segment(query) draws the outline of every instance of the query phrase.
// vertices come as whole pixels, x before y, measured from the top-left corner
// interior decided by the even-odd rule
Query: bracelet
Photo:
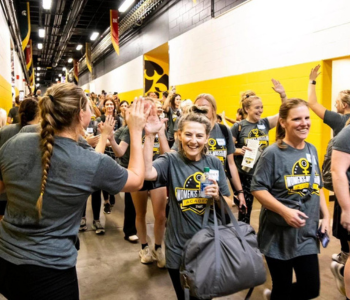
[[[245,192],[243,190],[239,190],[234,193],[238,194],[243,193]]]
[[[316,81],[314,80],[310,80],[310,82],[308,83],[315,85],[316,85]]]

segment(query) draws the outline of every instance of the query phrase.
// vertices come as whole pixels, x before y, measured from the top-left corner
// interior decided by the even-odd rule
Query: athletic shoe
[[[104,206],[104,213],[106,214],[110,214],[111,212],[111,205],[109,203],[105,203]]]
[[[92,229],[96,231],[94,232],[98,235],[103,235],[105,233],[105,229],[104,228],[100,222],[101,221],[96,221],[94,220],[92,225]]]
[[[153,261],[150,249],[149,250],[149,246],[144,247],[146,248],[140,250],[139,255],[139,256],[141,259],[141,263],[146,264],[152,263]]]
[[[264,300],[270,300],[271,298],[271,290],[269,289],[265,289],[263,292],[263,296]]]
[[[339,291],[342,295],[346,296],[345,289],[344,277],[342,276],[340,272],[341,268],[344,268],[344,265],[338,263],[334,261],[331,264],[331,270],[335,278],[337,287]]]
[[[162,248],[158,248],[155,252],[154,248],[152,251],[152,257],[154,261],[157,261],[157,264],[158,268],[164,268],[166,263],[165,256],[162,251]]]
[[[82,218],[80,224],[80,226],[79,231],[82,232],[87,230],[86,219],[87,218]]]
[[[346,262],[348,258],[349,254],[342,251],[338,254],[333,254],[332,256],[332,260],[340,264],[345,265]]]
[[[132,243],[136,243],[138,240],[139,239],[137,235],[131,235],[133,236],[124,237],[124,239]]]

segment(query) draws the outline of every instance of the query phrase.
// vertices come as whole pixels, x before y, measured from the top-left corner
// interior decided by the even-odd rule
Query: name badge
[[[93,133],[93,128],[89,128],[88,126],[87,131],[87,133]]]
[[[209,178],[218,182],[219,180],[219,170],[210,169],[209,176]]]
[[[308,153],[306,153],[306,157],[309,162],[311,162],[311,155]]]
[[[217,139],[217,144],[220,146],[225,146],[226,144],[226,143],[225,139],[221,138],[217,138],[216,141]]]
[[[262,125],[257,125],[258,129],[265,129],[266,128],[264,124],[260,124]]]

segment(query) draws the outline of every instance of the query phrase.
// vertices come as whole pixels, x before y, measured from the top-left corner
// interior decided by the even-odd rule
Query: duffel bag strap
[[[253,292],[254,288],[253,286],[252,288],[250,288],[245,298],[245,300],[250,300],[250,298]]]

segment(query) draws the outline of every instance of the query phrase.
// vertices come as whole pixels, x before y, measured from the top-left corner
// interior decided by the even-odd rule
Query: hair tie
[[[48,97],[52,100],[50,101],[54,102],[54,97],[52,95],[48,95]]]

